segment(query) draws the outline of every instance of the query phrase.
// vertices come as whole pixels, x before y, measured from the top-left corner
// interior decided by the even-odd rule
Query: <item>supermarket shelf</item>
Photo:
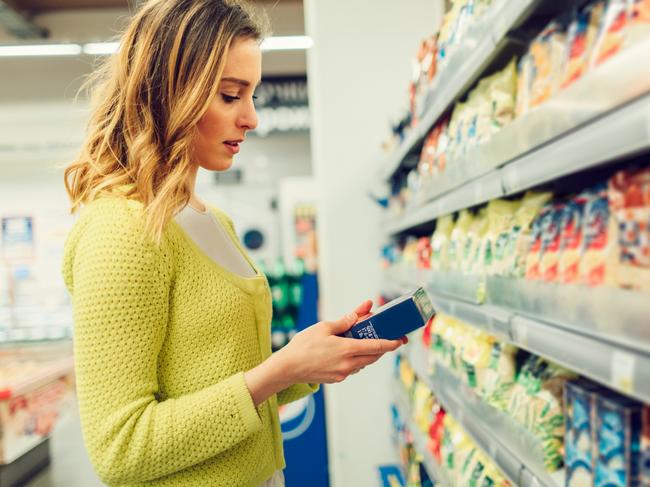
[[[565,285],[495,277],[486,278],[484,286],[484,304],[477,304],[475,290],[482,286],[476,278],[454,273],[419,273],[408,278],[403,271],[398,274],[387,273],[386,279],[394,291],[411,289],[417,286],[425,287],[438,311],[454,316],[503,340],[551,360],[618,391],[650,403],[650,330],[647,326],[647,318],[650,314],[650,299],[642,292],[604,287],[593,288],[579,285]]]
[[[533,187],[625,156],[629,156],[650,149],[650,65],[644,61],[650,48],[650,38],[625,50],[546,102],[504,128],[487,143],[468,152],[462,159],[449,162],[447,172],[415,201],[416,208],[388,223],[388,233],[395,234],[433,220],[442,215],[489,201],[494,198],[514,194]]]
[[[495,463],[514,485],[536,485],[550,487],[558,487],[564,484],[562,480],[562,473],[552,475],[546,472],[540,460],[543,456],[540,443],[528,432],[515,423],[510,417],[485,403],[469,388],[449,371],[442,366],[436,365],[434,374],[427,373],[428,368],[425,348],[418,339],[409,344],[408,359],[416,373],[431,389],[447,412],[456,420],[476,443]]]
[[[485,304],[476,304],[460,296],[455,296],[447,290],[462,289],[463,283],[453,284],[454,279],[465,281],[468,277],[451,273],[420,275],[409,280],[402,277],[400,286],[405,289],[420,285],[426,288],[436,308],[531,352],[547,358],[605,385],[646,402],[650,402],[650,331],[647,326],[647,318],[650,314],[650,301],[645,293],[611,288],[594,288],[576,285],[564,285],[503,278],[487,278],[485,285]]]
[[[578,285],[568,285],[494,277],[488,277],[486,281],[486,303],[532,319],[536,319],[551,323],[567,330],[600,338],[601,340],[614,342],[623,347],[634,349],[642,353],[650,354],[650,329],[647,325],[650,314],[650,299],[646,293],[607,287],[589,287]]]
[[[479,76],[504,47],[506,33],[526,15],[540,0],[523,0],[516,2],[500,1],[495,4],[482,20],[472,27],[446,65],[433,82],[425,96],[425,108],[418,125],[412,128],[400,145],[382,164],[381,179],[389,180],[428,132],[433,125],[447,109]]]
[[[427,441],[424,435],[414,422],[411,408],[405,393],[402,389],[401,383],[396,382],[394,390],[396,391],[395,398],[395,402],[400,414],[412,436],[414,446],[418,453],[422,456],[424,466],[430,478],[435,480],[437,484],[446,487],[451,485],[444,470],[436,460],[427,446]]]

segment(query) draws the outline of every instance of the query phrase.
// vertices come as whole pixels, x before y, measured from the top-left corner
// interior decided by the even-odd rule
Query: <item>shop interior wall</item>
[[[348,312],[365,299],[375,297],[380,289],[379,251],[382,240],[380,210],[368,197],[368,186],[382,159],[380,152],[381,141],[389,132],[388,122],[407,106],[407,88],[412,69],[412,62],[422,38],[434,32],[441,21],[443,3],[432,0],[410,0],[405,2],[362,0],[351,2],[344,0],[305,0],[306,33],[314,39],[314,47],[309,51],[307,60],[312,118],[312,151],[315,176],[319,184],[320,252],[322,314],[325,319],[336,319]],[[331,480],[334,487],[370,485],[379,485],[378,466],[383,463],[394,463],[398,460],[390,439],[390,382],[394,357],[391,355],[342,383],[326,387],[326,396]]]

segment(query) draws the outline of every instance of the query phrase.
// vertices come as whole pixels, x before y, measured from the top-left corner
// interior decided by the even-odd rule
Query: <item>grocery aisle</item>
[[[381,261],[384,298],[390,299],[418,286],[426,288],[438,313],[395,360],[393,426],[408,485],[618,485],[633,486],[650,484],[650,335],[648,331],[650,276],[650,87],[647,60],[650,50],[650,3],[644,1],[514,2],[473,2],[453,0],[438,32],[424,40],[417,55],[415,75],[409,87],[409,110],[384,145],[388,149],[373,187],[378,201],[386,207]],[[385,200],[381,183],[391,187]]]

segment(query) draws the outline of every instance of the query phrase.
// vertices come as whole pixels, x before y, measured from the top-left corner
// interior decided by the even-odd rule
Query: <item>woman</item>
[[[84,208],[65,245],[64,278],[73,298],[75,358],[79,407],[86,445],[92,462],[103,481],[110,485],[164,485],[185,486],[282,485],[283,454],[277,406],[314,392],[320,383],[338,382],[400,346],[400,341],[369,340],[359,341],[337,337],[371,309],[369,301],[336,322],[321,322],[300,333],[281,351],[271,354],[270,339],[271,299],[267,281],[239,244],[229,218],[217,208],[209,208],[193,193],[198,167],[217,172],[228,169],[247,133],[257,125],[252,93],[262,77],[260,43],[265,29],[246,4],[233,0],[154,0],[146,3],[133,19],[121,40],[119,53],[110,59],[99,77],[87,138],[80,157],[66,169],[65,180],[74,210]]]

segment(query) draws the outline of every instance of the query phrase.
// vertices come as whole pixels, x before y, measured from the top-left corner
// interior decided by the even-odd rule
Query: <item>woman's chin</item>
[[[201,168],[211,171],[225,171],[231,168],[233,164],[233,158],[232,156],[226,157],[212,160],[201,164]]]

